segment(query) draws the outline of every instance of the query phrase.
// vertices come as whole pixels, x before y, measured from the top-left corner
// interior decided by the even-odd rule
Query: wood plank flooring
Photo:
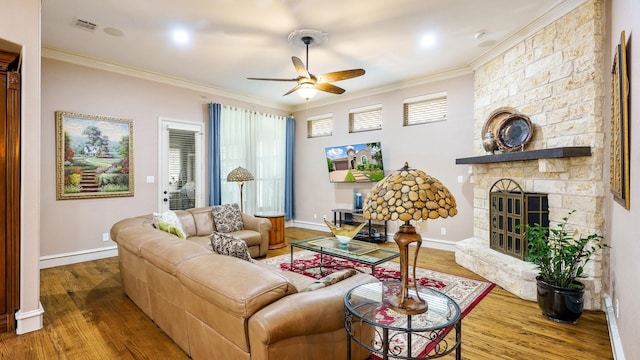
[[[121,288],[117,257],[41,270],[41,301],[44,308],[44,329],[23,335],[0,334],[0,359],[189,359],[187,355],[124,295]],[[475,360],[516,359],[613,359],[605,314],[601,312],[586,311],[575,325],[558,324],[543,318],[535,303],[522,300],[496,286],[462,322],[462,359]],[[452,252],[422,248],[419,257],[419,266],[470,278],[483,279],[477,275],[457,265]],[[286,242],[328,234],[299,228],[286,228]],[[267,257],[289,253],[288,247],[269,251]],[[397,249],[394,242],[381,245]],[[454,359],[452,354],[444,359]]]

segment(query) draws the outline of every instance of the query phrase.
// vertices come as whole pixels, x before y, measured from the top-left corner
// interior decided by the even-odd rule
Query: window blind
[[[442,121],[446,121],[447,109],[447,92],[441,92],[434,94],[406,99],[404,101],[404,112],[403,116],[404,120],[403,126],[407,126]]]
[[[366,131],[378,130],[382,128],[382,107],[379,103],[378,105],[369,106],[361,108],[351,109],[349,113],[349,131],[350,133]]]
[[[307,121],[307,126],[308,138],[312,138],[332,135],[333,123],[333,114],[324,114],[322,115],[318,115],[313,117],[309,117]]]

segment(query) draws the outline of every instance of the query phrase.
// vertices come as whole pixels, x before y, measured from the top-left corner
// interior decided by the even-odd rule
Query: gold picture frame
[[[89,115],[63,111],[55,111],[56,139],[56,200],[122,197],[134,196],[133,129],[133,120],[116,118],[105,116]]]
[[[629,193],[630,189],[629,138],[629,115],[628,110],[629,88],[629,83],[627,71],[625,32],[622,30],[620,42],[616,48],[612,71],[612,84],[611,88],[612,94],[611,141],[611,158],[610,173],[611,191],[615,200],[625,207],[626,209],[630,209],[630,198]]]

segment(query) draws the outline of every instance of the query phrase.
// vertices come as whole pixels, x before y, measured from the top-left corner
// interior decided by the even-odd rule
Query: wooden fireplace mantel
[[[486,155],[462,158],[456,159],[456,164],[481,164],[505,162],[524,161],[528,160],[549,159],[568,158],[572,157],[591,156],[591,147],[587,146],[577,146],[573,147],[562,147],[536,150],[520,151]]]

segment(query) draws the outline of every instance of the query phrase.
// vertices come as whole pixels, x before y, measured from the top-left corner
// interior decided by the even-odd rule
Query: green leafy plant
[[[571,210],[556,227],[544,227],[538,224],[532,226],[526,225],[524,235],[528,241],[528,249],[526,260],[535,264],[538,268],[541,279],[549,284],[565,288],[576,288],[580,286],[573,282],[583,274],[584,267],[595,252],[609,246],[603,242],[603,236],[596,234],[591,234],[586,237],[582,235],[576,236],[577,230],[570,234],[566,227],[569,218],[576,210]]]

